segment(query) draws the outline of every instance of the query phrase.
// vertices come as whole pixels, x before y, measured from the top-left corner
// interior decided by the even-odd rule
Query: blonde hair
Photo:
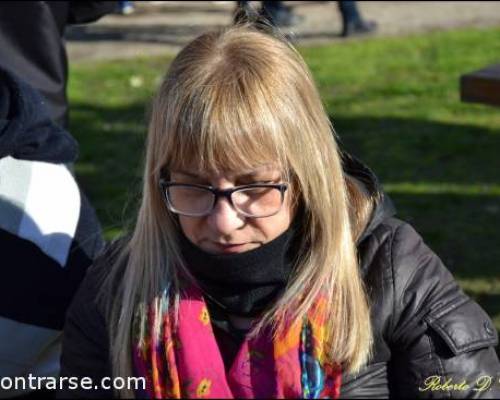
[[[116,376],[132,376],[131,347],[132,323],[136,312],[145,320],[144,304],[158,304],[165,292],[174,299],[173,307],[177,308],[180,285],[179,274],[181,270],[189,277],[177,245],[178,226],[175,219],[167,210],[158,186],[159,179],[173,169],[195,160],[201,170],[239,169],[275,161],[292,183],[295,203],[301,202],[303,235],[295,268],[286,291],[265,313],[251,334],[256,334],[265,326],[279,327],[286,318],[302,319],[313,305],[320,292],[326,294],[327,313],[328,351],[332,361],[340,363],[347,372],[357,372],[367,361],[371,352],[372,336],[368,303],[358,265],[355,242],[363,230],[371,209],[371,201],[344,172],[330,121],[324,109],[310,72],[298,52],[286,41],[260,31],[248,24],[201,35],[186,46],[173,61],[153,103],[148,136],[142,200],[133,234],[116,262],[112,280],[117,277],[120,263],[126,264],[119,293],[111,308],[111,348],[113,371]],[[133,397],[132,392],[124,390],[119,394]]]

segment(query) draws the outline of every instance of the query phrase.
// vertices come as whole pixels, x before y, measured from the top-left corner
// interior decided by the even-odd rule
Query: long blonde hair
[[[298,251],[300,255],[286,291],[265,313],[251,334],[256,334],[266,325],[277,327],[287,318],[302,319],[313,305],[320,292],[327,295],[327,347],[332,361],[340,363],[347,372],[356,372],[368,361],[372,343],[369,307],[357,261],[356,242],[370,212],[370,201],[344,173],[332,127],[309,70],[298,52],[288,42],[247,25],[242,25],[202,35],[186,46],[173,61],[153,103],[148,135],[142,199],[134,231],[117,260],[111,279],[118,279],[120,264],[125,265],[119,293],[110,308],[112,365],[115,376],[132,376],[131,349],[132,322],[137,314],[145,321],[144,304],[159,304],[160,298],[167,293],[174,300],[173,307],[177,308],[180,285],[180,270],[189,276],[181,257],[177,242],[179,228],[175,219],[166,208],[157,183],[173,169],[196,161],[200,170],[210,170],[250,168],[274,160],[292,183],[295,202],[300,202],[303,212],[302,227],[304,234]],[[119,393],[124,396],[133,396],[132,392],[125,390]]]

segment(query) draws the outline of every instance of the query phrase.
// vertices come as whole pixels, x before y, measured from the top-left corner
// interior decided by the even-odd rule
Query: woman
[[[245,25],[201,36],[185,47],[172,63],[153,105],[148,139],[142,202],[132,236],[113,244],[90,271],[68,314],[62,360],[63,375],[77,377],[145,377],[148,385],[144,390],[119,390],[122,396],[151,397],[306,397],[377,397],[484,396],[500,394],[493,383],[489,390],[475,391],[482,375],[496,379],[500,366],[493,347],[498,343],[496,331],[484,311],[461,291],[449,272],[409,225],[395,218],[390,202],[379,190],[375,177],[367,168],[338,149],[331,127],[308,69],[299,54],[284,41]],[[102,390],[91,393],[80,391],[84,396],[110,394]],[[465,381],[469,389],[447,388]],[[74,396],[77,392],[65,391],[64,396]]]

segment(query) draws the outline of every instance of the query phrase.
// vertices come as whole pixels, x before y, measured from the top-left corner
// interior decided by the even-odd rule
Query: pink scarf
[[[257,338],[244,340],[231,366],[227,372],[213,332],[210,317],[203,297],[199,289],[192,287],[181,294],[178,326],[175,330],[172,312],[164,312],[159,338],[155,339],[152,333],[155,325],[153,307],[149,308],[148,327],[149,331],[146,335],[146,342],[141,347],[138,342],[138,337],[134,334],[133,364],[137,374],[146,378],[147,384],[146,393],[138,393],[139,397],[160,398],[338,398],[340,393],[341,371],[339,367],[331,364],[325,359],[323,340],[325,336],[324,320],[321,316],[325,300],[321,297],[316,303],[316,313],[309,312],[307,321],[291,323],[285,333],[273,340],[269,329],[265,329]]]

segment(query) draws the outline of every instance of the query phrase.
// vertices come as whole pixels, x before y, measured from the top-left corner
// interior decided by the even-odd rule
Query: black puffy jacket
[[[372,304],[371,311],[375,343],[373,357],[368,365],[357,375],[344,375],[341,390],[341,398],[383,398],[392,397],[415,398],[443,398],[500,397],[500,364],[494,348],[498,343],[497,333],[490,319],[478,304],[465,295],[438,257],[425,245],[421,238],[410,225],[393,217],[394,209],[388,197],[383,196],[358,244],[362,272]],[[96,292],[109,267],[108,256],[104,255],[98,263],[90,269],[87,277],[75,299],[68,316],[65,331],[62,360],[62,376],[87,376],[97,380],[110,373],[106,319],[102,310],[95,302]],[[347,156],[344,163],[345,172],[357,178],[370,191],[377,190],[375,177],[367,168]],[[61,392],[61,397],[98,396],[111,395],[111,392],[99,391],[92,393],[66,390]]]

